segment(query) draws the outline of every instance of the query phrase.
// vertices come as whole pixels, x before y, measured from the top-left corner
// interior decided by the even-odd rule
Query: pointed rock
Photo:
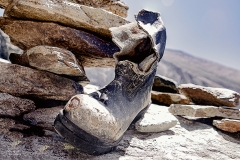
[[[224,119],[220,120],[215,120],[213,121],[213,125],[222,130],[225,131],[234,133],[235,132],[239,132],[240,130],[240,120],[227,119]]]
[[[153,103],[160,104],[168,106],[172,104],[190,104],[190,100],[184,95],[178,94],[168,93],[164,93],[155,91],[151,91],[151,98],[153,102]]]
[[[67,27],[62,26],[54,23],[41,22],[40,26],[39,22],[29,21],[16,20],[7,18],[0,18],[0,27],[5,33],[9,35],[12,43],[17,46],[24,50],[27,50],[36,46],[44,45],[57,47],[66,49],[72,52],[81,63],[86,67],[115,67],[115,62],[113,58],[113,54],[119,51],[119,48],[110,40],[104,40],[92,34],[82,31]]]
[[[155,91],[163,92],[172,93],[179,93],[178,89],[177,88],[177,82],[175,82],[175,81],[171,79],[160,75],[156,75],[154,79],[153,87],[152,90]]]
[[[30,68],[17,65],[13,64],[4,63],[0,63],[0,91],[6,93],[17,96],[25,96],[38,98],[45,99],[49,99],[67,101],[74,95],[83,93],[83,87],[75,82],[69,79],[47,72],[35,70]]]
[[[15,97],[6,93],[0,93],[0,115],[5,116],[9,116],[14,117],[19,116],[25,113],[31,112],[31,111],[35,110],[36,107],[33,101],[27,99],[23,99],[21,98]]]
[[[173,104],[172,104],[169,109],[169,112],[173,114],[174,115],[186,116],[195,117],[205,118],[210,117],[220,117],[234,119],[240,119],[240,109],[229,108],[210,106],[191,105]]]
[[[25,53],[20,55],[18,54],[13,54],[15,53],[10,54],[10,60],[13,64],[17,64],[33,68],[40,70],[51,72],[59,75],[64,76],[75,81],[84,81],[89,82],[89,81],[86,76],[85,73],[84,69],[80,63],[70,51],[61,48],[48,46],[36,46],[24,52]]]
[[[59,107],[45,108],[40,108],[30,113],[24,115],[23,118],[25,121],[29,122],[33,125],[35,125],[43,128],[49,130],[54,131],[53,125],[54,121],[60,110],[64,108],[64,106],[57,106]]]
[[[178,87],[178,88],[180,91],[192,100],[192,102],[198,105],[206,105],[221,106],[225,106],[234,107],[238,106],[239,102],[240,94],[234,91],[228,89],[220,88],[205,87],[197,85],[191,84],[183,84]]]
[[[99,8],[95,8],[70,2],[66,0],[38,0],[34,1],[24,0],[14,0],[5,10],[5,15],[16,18],[21,19],[26,19],[38,21],[53,22],[59,23],[70,27],[78,29],[82,29],[97,33],[106,36],[111,37],[110,33],[109,28],[116,27],[129,23],[128,21],[121,17]]]
[[[177,124],[178,120],[171,114],[169,113],[168,108],[169,107],[161,106],[160,106],[152,104],[142,118],[135,123],[135,128],[140,132],[160,132],[165,131],[173,127]]]

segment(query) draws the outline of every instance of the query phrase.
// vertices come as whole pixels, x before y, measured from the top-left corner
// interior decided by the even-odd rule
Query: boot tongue
[[[147,72],[151,67],[154,62],[155,60],[156,62],[156,56],[153,54],[150,55],[144,59],[141,63],[140,62],[138,66],[139,70],[140,70],[144,72]]]

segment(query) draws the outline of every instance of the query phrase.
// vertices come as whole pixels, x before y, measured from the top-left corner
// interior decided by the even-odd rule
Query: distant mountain
[[[175,50],[165,50],[165,53],[161,61],[158,66],[157,74],[158,74],[174,79],[178,84],[189,83],[197,84],[199,85],[213,87],[221,87],[231,89],[240,93],[240,71],[238,70],[232,69],[213,62],[192,56],[183,52]],[[87,75],[91,81],[91,83],[99,86],[103,86],[107,84],[113,80],[114,76],[114,69],[107,68],[105,69],[92,69],[86,68]]]

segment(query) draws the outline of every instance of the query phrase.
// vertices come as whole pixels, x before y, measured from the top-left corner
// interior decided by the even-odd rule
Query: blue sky
[[[154,11],[160,12],[163,20],[167,29],[167,48],[180,50],[195,56],[203,58],[240,70],[240,0],[147,0],[122,0],[129,6],[128,19],[132,21],[134,20],[133,15],[137,14],[142,8]]]
[[[147,0],[122,0],[129,6],[128,19],[132,21],[134,20],[134,15],[138,13],[142,8],[154,11],[160,12],[163,20],[167,29],[167,48],[179,50],[183,51],[192,55],[213,61],[224,65],[233,68],[240,70],[240,0]]]

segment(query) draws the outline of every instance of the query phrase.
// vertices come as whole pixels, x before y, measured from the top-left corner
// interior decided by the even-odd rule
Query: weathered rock
[[[240,132],[240,120],[227,119],[223,119],[221,120],[215,120],[213,121],[213,125],[220,129],[225,131],[234,133],[235,132]]]
[[[118,0],[113,0],[115,1],[109,0],[86,0],[88,1],[84,0],[68,0],[68,1],[79,4],[84,5],[91,6],[95,8],[101,8],[106,10],[123,17],[127,17],[128,6],[122,2]]]
[[[48,46],[36,46],[24,52],[25,53],[20,55],[18,54],[13,54],[15,53],[10,54],[10,60],[13,64],[17,64],[33,68],[40,70],[51,72],[68,78],[77,81],[85,81],[90,82],[89,81],[86,76],[85,73],[84,69],[80,63],[70,51],[61,48]]]
[[[31,112],[31,111],[35,110],[36,107],[33,101],[26,99],[24,99],[12,96],[6,93],[0,93],[0,115],[5,116],[9,116],[14,117],[19,116],[25,113]]]
[[[40,21],[56,22],[70,27],[87,30],[93,32],[110,37],[111,36],[109,28],[116,27],[129,23],[128,21],[121,17],[99,8],[95,8],[83,5],[81,5],[64,0],[58,1],[60,0],[39,0],[35,1],[23,0],[14,0],[5,10],[5,14],[8,16],[17,18],[22,19],[28,19]]]
[[[239,102],[240,94],[234,91],[228,89],[220,88],[205,87],[197,85],[191,84],[183,84],[178,87],[178,88],[181,92],[191,99],[195,104],[202,105],[224,106],[234,107],[238,106]]]
[[[177,88],[177,82],[175,82],[175,81],[171,79],[160,75],[156,75],[154,79],[153,87],[152,90],[161,92],[174,93],[179,93],[178,89]]]
[[[69,79],[47,72],[35,70],[30,68],[17,65],[16,64],[0,63],[0,91],[6,93],[17,96],[26,96],[39,98],[44,99],[52,99],[57,100],[68,101],[73,95],[83,93],[83,87],[75,82]]]
[[[4,8],[3,9],[7,7],[9,4],[11,0],[0,0],[0,8]]]
[[[24,115],[23,118],[25,121],[29,122],[33,125],[35,125],[43,128],[49,130],[54,131],[53,125],[54,121],[60,110],[64,108],[64,106],[57,106],[59,107],[45,108],[40,108],[36,110],[35,111]]]
[[[0,134],[5,134],[9,132],[9,129],[15,125],[15,121],[11,119],[5,118],[0,118]]]
[[[172,104],[169,109],[169,112],[175,115],[187,116],[194,117],[199,117],[203,118],[212,117],[221,117],[233,119],[240,119],[240,109],[229,108],[210,106],[191,105],[174,104]]]
[[[67,27],[62,26],[54,23],[41,22],[40,26],[39,22],[29,21],[16,20],[7,18],[0,18],[0,28],[7,34],[8,34],[13,44],[14,44],[24,50],[27,50],[36,46],[43,45],[52,46],[66,49],[72,52],[81,63],[86,67],[115,67],[115,62],[113,58],[113,54],[119,51],[119,48],[110,40],[105,40],[101,39],[96,36],[83,31],[78,30]]]
[[[135,123],[135,128],[140,132],[160,132],[165,131],[173,127],[177,124],[178,120],[168,111],[168,107],[162,106],[160,106],[152,104],[142,118]]]
[[[168,105],[175,104],[190,104],[190,100],[184,95],[171,93],[165,93],[154,91],[152,91],[151,94],[151,98],[153,102],[153,103],[165,105],[170,106]]]

